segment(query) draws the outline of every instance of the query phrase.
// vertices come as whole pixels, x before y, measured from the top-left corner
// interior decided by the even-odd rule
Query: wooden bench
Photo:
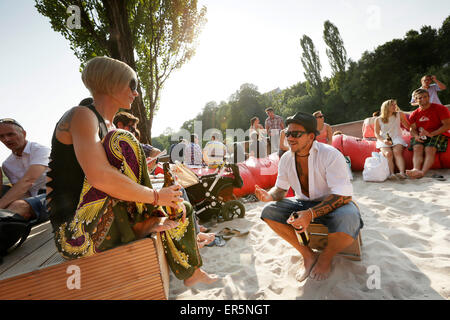
[[[310,242],[309,247],[316,250],[321,251],[325,248],[328,243],[328,228],[321,224],[311,223],[307,229],[310,235]],[[361,233],[359,233],[357,239],[348,247],[342,251],[337,255],[339,255],[352,260],[361,261],[362,247]]]
[[[32,232],[23,245],[6,256],[3,263],[0,267],[0,299],[8,300],[13,299],[63,300],[98,299],[147,299],[156,300],[168,298],[169,290],[169,270],[159,234],[124,245],[89,257],[67,261],[63,259],[56,249],[53,238],[50,221],[33,228]]]

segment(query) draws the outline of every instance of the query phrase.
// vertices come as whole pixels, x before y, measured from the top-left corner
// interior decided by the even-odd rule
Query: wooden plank
[[[0,266],[0,279],[4,278],[3,274],[12,268],[16,266],[21,264],[21,261],[45,244],[50,240],[53,241],[53,237],[52,228],[49,221],[40,225],[33,227],[31,233],[21,247],[14,250],[7,255],[3,258],[3,262]],[[43,263],[40,259],[36,261],[36,268]]]
[[[168,288],[164,288],[163,278],[156,249],[157,245],[154,239],[147,238],[100,253],[93,256],[64,262],[60,264],[38,270],[0,281],[0,299],[138,299],[167,299]],[[75,266],[79,268],[80,289],[69,289],[67,283],[72,274],[67,274],[68,266]]]
[[[55,250],[56,250],[53,255],[42,264],[41,264],[39,268],[49,267],[50,266],[62,263],[66,261],[62,255],[58,252],[57,253],[56,246],[55,245]]]
[[[162,243],[161,236],[160,238],[160,233],[154,233],[151,237],[153,240],[156,246],[156,251],[158,256],[158,260],[160,265],[161,274],[165,293],[165,299],[168,299],[169,295],[170,272],[170,270],[166,257],[164,253],[164,249]]]
[[[11,267],[0,275],[0,280],[3,279],[30,272],[40,268],[48,259],[56,253],[56,247],[53,239],[49,239],[34,251],[24,257]]]

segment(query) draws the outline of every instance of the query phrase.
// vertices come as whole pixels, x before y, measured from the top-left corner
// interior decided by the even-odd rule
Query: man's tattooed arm
[[[314,213],[314,218],[315,218],[326,215],[340,207],[344,205],[349,203],[352,199],[352,197],[350,196],[343,196],[332,194],[331,194],[316,206],[312,207],[312,209]]]

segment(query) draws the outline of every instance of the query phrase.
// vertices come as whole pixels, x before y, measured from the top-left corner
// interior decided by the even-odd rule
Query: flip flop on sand
[[[208,244],[205,246],[211,247],[216,246],[221,247],[225,245],[226,243],[225,238],[224,240],[223,236],[216,236],[214,240],[215,241],[213,241],[209,244]]]
[[[439,181],[446,181],[446,178],[445,180],[444,176],[436,174],[433,174],[432,177],[433,178]]]
[[[402,173],[396,173],[396,175],[399,179],[403,180],[408,178],[407,177],[406,174]]]
[[[223,229],[216,235],[221,236],[225,239],[228,240],[232,237],[239,237],[244,236],[249,234],[249,230],[241,232],[239,229],[225,227],[224,229]]]

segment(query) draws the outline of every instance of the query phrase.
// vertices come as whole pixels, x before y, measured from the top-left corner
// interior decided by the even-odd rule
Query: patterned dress
[[[93,188],[85,177],[77,208],[71,220],[61,224],[55,229],[55,240],[57,248],[66,259],[74,259],[88,256],[137,240],[132,228],[135,223],[141,222],[152,216],[167,216],[162,207],[157,207],[147,204],[118,200],[95,188]],[[187,210],[185,223],[180,222],[178,227],[162,232],[161,237],[169,266],[178,279],[187,279],[203,264],[198,251],[192,206],[188,202],[184,202]],[[137,183],[152,188],[148,173],[144,151],[132,133],[122,130],[113,130],[108,133],[102,141],[108,159],[111,165]]]

